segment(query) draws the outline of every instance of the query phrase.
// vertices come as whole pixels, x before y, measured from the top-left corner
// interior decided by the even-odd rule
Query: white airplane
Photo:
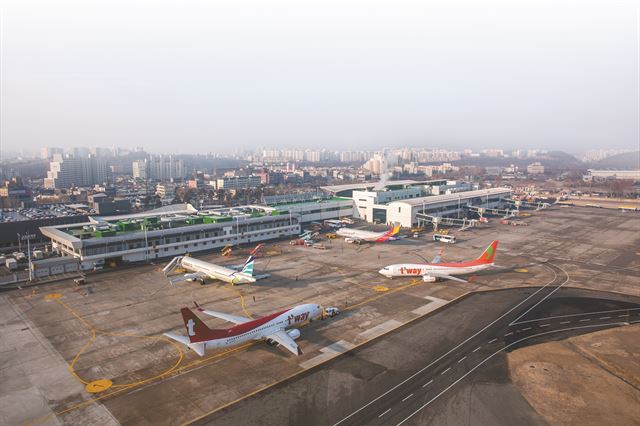
[[[451,263],[440,263],[440,256],[437,256],[431,263],[421,264],[397,264],[386,266],[377,272],[389,278],[398,277],[422,276],[424,282],[434,282],[438,279],[445,279],[463,282],[469,282],[463,279],[455,277],[454,275],[465,275],[475,273],[482,270],[494,267],[494,259],[497,251],[498,241],[494,240],[487,248],[480,257],[472,261]]]
[[[210,279],[219,280],[230,283],[233,285],[238,284],[256,283],[256,279],[253,275],[254,257],[252,253],[239,270],[217,265],[190,257],[186,256],[178,256],[173,259],[163,268],[163,272],[167,274],[177,267],[181,267],[190,272],[171,279],[172,284],[179,281],[193,281],[197,280],[204,284],[205,279]]]
[[[196,304],[199,312],[231,322],[237,325],[227,329],[211,329],[192,311],[187,307],[180,309],[187,332],[187,336],[179,335],[172,333],[163,333],[168,337],[183,344],[192,349],[200,356],[204,355],[206,349],[211,349],[239,345],[249,341],[258,340],[264,340],[271,344],[275,344],[283,347],[295,355],[301,355],[302,351],[295,342],[301,334],[298,329],[285,330],[288,328],[309,321],[322,318],[323,310],[321,306],[316,304],[304,304],[254,320],[247,318],[203,309]]]
[[[346,242],[349,243],[376,242],[385,242],[396,235],[397,235],[400,230],[401,226],[397,225],[392,227],[391,229],[385,232],[375,232],[349,228],[341,228],[336,231],[336,235],[344,237]]]

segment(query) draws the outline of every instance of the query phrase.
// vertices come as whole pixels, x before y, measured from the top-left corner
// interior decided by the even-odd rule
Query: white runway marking
[[[630,308],[628,309],[622,309],[601,311],[589,312],[585,312],[577,314],[571,314],[540,318],[523,321],[518,322],[517,324],[522,324],[530,322],[542,321],[547,320],[573,317],[577,316],[590,315],[602,314],[622,312],[636,311],[640,311],[640,308]],[[640,312],[637,313],[640,315]]]
[[[390,411],[391,411],[391,408],[390,408],[384,412],[377,417],[380,418],[386,414]]]
[[[560,322],[560,324],[568,324],[572,322],[570,321],[562,321],[564,322]]]
[[[530,327],[525,328],[521,329],[521,331],[527,331],[533,329]]]
[[[542,329],[542,327],[547,327],[551,325],[552,324],[541,324],[539,325]]]
[[[471,352],[475,352],[474,353],[480,349],[481,349],[481,346],[480,346],[476,348]]]
[[[457,363],[460,363],[464,361],[467,357],[465,356],[459,360],[458,361]]]
[[[569,282],[570,278],[569,274],[562,268],[556,265],[553,265],[557,268],[566,274],[566,279],[560,284],[553,289],[549,294],[545,296],[539,301],[528,309],[516,319],[509,324],[512,325],[516,324],[519,320],[525,316],[557,291]],[[557,276],[554,271],[555,276]],[[546,286],[542,287],[545,288]]]
[[[402,398],[402,402],[404,402],[413,396],[414,395],[413,393],[409,395],[403,399]]]
[[[441,375],[443,375],[449,371],[450,371],[451,368],[448,368],[442,372]]]
[[[587,318],[579,320],[579,322],[587,322],[591,320],[592,319]]]
[[[429,385],[434,381],[432,380],[430,380],[430,381],[426,383],[422,386],[423,388]]]
[[[490,344],[491,344],[497,341],[497,338],[496,338],[492,339],[492,340],[487,343]]]
[[[601,317],[598,319],[603,320],[607,320],[612,318],[609,316],[605,316],[607,317]]]
[[[496,355],[512,346],[520,343],[523,341],[543,335],[564,331],[580,329],[602,327],[607,324],[602,324],[598,325],[588,325],[565,328],[566,329],[555,330],[538,333],[518,340],[498,350],[486,358],[475,366],[462,376],[455,381],[442,391],[396,425],[399,426],[403,424],[408,420],[438,398],[440,396],[446,392],[481,366]],[[629,323],[640,323],[640,321],[633,321]],[[621,325],[625,323],[616,323]]]
[[[514,311],[554,282],[557,278],[557,272],[552,268],[546,265],[543,265],[553,272],[553,278],[543,286],[519,302],[514,306],[482,328],[436,359],[406,379],[386,391],[335,423],[334,426],[337,426],[388,394],[423,372],[443,359],[472,339],[476,337]]]

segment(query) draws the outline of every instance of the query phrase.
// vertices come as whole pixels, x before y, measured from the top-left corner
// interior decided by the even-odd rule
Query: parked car
[[[333,317],[340,314],[340,310],[336,307],[326,307],[324,311],[326,317]]]

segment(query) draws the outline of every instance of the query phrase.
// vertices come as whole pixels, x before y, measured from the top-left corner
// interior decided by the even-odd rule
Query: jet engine
[[[301,334],[300,330],[296,329],[290,329],[292,330],[288,330],[287,333],[293,340],[297,340],[300,336]]]

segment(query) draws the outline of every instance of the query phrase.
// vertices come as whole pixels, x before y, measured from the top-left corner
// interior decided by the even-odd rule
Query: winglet
[[[483,263],[493,263],[495,257],[497,252],[498,244],[498,240],[494,240],[487,248],[478,259],[479,260]]]

